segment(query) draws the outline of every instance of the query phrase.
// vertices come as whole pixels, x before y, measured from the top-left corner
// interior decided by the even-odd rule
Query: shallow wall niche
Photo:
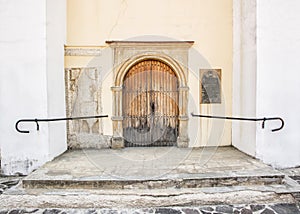
[[[178,120],[179,124],[178,129],[177,147],[188,147],[189,142],[188,131],[188,91],[189,89],[187,84],[188,74],[188,51],[194,42],[175,41],[163,42],[145,42],[137,41],[139,42],[129,41],[109,41],[108,43],[113,50],[113,70],[114,84],[111,88],[113,93],[113,104],[112,102],[113,112],[112,118],[113,124],[112,148],[124,148],[123,128],[122,121],[123,123],[122,94],[124,77],[133,65],[144,60],[158,60],[168,65],[175,73],[178,79],[178,86],[179,98],[178,107],[179,111]]]

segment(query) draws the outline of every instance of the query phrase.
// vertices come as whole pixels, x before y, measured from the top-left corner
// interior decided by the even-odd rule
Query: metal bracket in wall
[[[50,122],[59,121],[76,120],[81,120],[90,119],[101,118],[108,117],[108,115],[98,115],[94,116],[90,116],[78,117],[60,118],[42,119],[21,119],[16,122],[15,127],[16,130],[21,133],[31,133],[27,130],[20,130],[18,126],[19,126],[19,123],[31,122],[35,122],[36,123],[37,131],[39,131],[39,122]]]
[[[262,124],[262,129],[264,129],[266,120],[267,121],[273,120],[279,120],[281,122],[281,126],[275,129],[270,130],[273,132],[275,132],[281,130],[284,126],[284,120],[282,118],[278,117],[274,117],[266,118],[268,117],[260,118],[251,118],[233,117],[220,116],[204,115],[191,113],[192,116],[195,117],[207,118],[214,119],[234,120],[247,121],[251,121],[255,122],[259,121],[263,121]]]

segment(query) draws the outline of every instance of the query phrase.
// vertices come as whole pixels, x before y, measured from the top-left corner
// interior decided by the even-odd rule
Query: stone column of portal
[[[189,142],[188,133],[188,110],[187,112],[188,104],[188,94],[189,88],[185,86],[181,86],[183,87],[179,87],[179,105],[178,103],[179,111],[179,135],[177,141],[177,146],[181,148],[185,148],[188,147]]]
[[[113,93],[113,114],[112,118],[113,126],[113,132],[112,143],[111,147],[114,149],[123,148],[124,146],[123,131],[122,124],[123,120],[122,113],[122,87],[120,86],[114,86],[116,87],[111,87],[111,89]]]

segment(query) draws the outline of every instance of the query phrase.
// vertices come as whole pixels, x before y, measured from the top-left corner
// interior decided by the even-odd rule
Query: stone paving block
[[[263,210],[265,207],[265,205],[250,205],[251,212],[252,210],[254,212]]]
[[[207,211],[201,210],[201,214],[211,214],[213,212],[209,212]]]
[[[250,209],[244,208],[239,212],[242,214],[253,214],[253,213]]]
[[[196,209],[189,208],[186,208],[182,209],[182,212],[185,214],[200,214],[200,211]]]
[[[211,207],[201,207],[201,209],[199,210],[204,211],[213,211],[215,210]]]
[[[216,209],[217,212],[226,213],[233,213],[233,207],[232,206],[224,205],[222,206],[217,206]]]
[[[43,214],[57,214],[61,212],[61,210],[57,209],[47,209],[45,210],[44,210]]]
[[[270,207],[277,213],[284,214],[292,214],[290,213],[296,214],[300,214],[300,212],[296,205],[294,204],[277,204]]]
[[[264,209],[261,213],[262,214],[276,214],[274,211],[268,208]]]
[[[170,214],[182,214],[181,210],[179,210],[172,208],[157,208],[155,212],[155,213],[160,214],[167,214],[165,213]]]

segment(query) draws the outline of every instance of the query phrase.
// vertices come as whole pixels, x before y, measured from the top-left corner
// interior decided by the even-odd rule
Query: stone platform
[[[135,189],[188,188],[217,187],[243,185],[266,185],[281,184],[284,174],[237,150],[231,147],[192,149],[185,149],[173,147],[152,147],[150,148],[128,148],[120,150],[77,150],[69,151],[35,171],[23,180],[23,187],[28,188],[88,188],[111,189]]]
[[[5,191],[0,197],[0,213],[116,213],[197,213],[201,214],[232,213],[239,214],[266,213],[277,214],[288,213],[299,214],[299,199],[294,195],[300,192],[300,184],[290,178],[297,178],[300,171],[291,170],[279,171],[231,147],[192,149],[181,149],[173,147],[131,148],[119,150],[77,150],[69,151],[35,171],[25,178],[16,186]]]

